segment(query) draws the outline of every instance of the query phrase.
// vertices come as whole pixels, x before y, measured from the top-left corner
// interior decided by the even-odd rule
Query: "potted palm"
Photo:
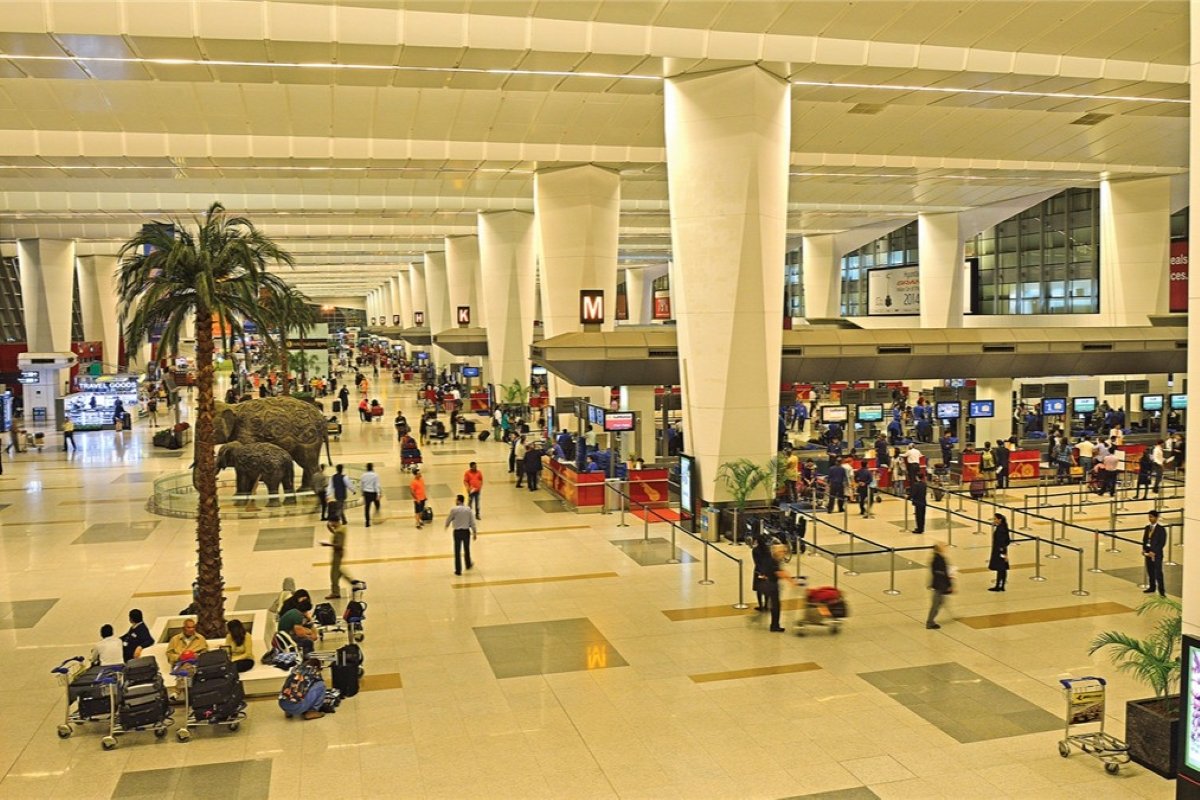
[[[1177,695],[1169,695],[1180,679],[1181,661],[1179,652],[1182,629],[1182,607],[1180,601],[1169,597],[1153,596],[1136,609],[1139,615],[1155,612],[1164,612],[1149,635],[1142,640],[1116,630],[1103,632],[1094,639],[1089,650],[1089,655],[1106,649],[1114,665],[1148,686],[1154,693],[1154,697],[1128,701],[1126,705],[1126,739],[1131,757],[1134,761],[1164,777],[1173,778],[1176,774],[1179,727],[1179,701]]]
[[[739,528],[740,518],[746,509],[750,498],[756,491],[770,480],[771,475],[768,469],[746,458],[723,463],[718,467],[717,480],[724,484],[730,495],[733,503],[733,515],[731,531],[731,537],[734,542],[739,541]]]
[[[227,330],[240,337],[245,319],[262,325],[264,318],[258,299],[263,288],[278,287],[279,280],[266,271],[271,263],[293,264],[291,256],[263,234],[247,218],[229,215],[220,203],[213,203],[191,229],[180,221],[146,225],[120,249],[117,276],[121,316],[127,352],[134,352],[152,329],[161,330],[160,355],[175,355],[188,326],[195,331],[196,395],[193,481],[199,497],[196,524],[197,554],[197,626],[204,636],[213,638],[225,636],[220,517],[217,493],[213,391],[215,341]]]

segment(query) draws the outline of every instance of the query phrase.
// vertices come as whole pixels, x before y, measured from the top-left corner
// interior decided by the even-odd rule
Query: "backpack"
[[[985,451],[981,457],[981,468],[986,471],[994,470],[996,466],[994,456],[991,451]]]
[[[324,626],[332,626],[337,624],[337,618],[336,613],[332,605],[326,601],[315,606],[313,610],[313,616],[317,624]]]
[[[347,621],[353,621],[358,622],[365,618],[366,603],[358,600],[353,600],[348,603],[343,615],[343,619]]]

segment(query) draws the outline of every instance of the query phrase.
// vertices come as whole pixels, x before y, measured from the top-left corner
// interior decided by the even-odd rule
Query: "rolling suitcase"
[[[986,482],[982,480],[977,479],[970,482],[969,490],[970,494],[973,499],[982,499],[986,492]]]
[[[109,694],[111,685],[97,685],[90,688],[91,689],[78,697],[78,716],[85,719],[91,719],[108,717],[112,709]]]
[[[153,656],[143,656],[143,657],[131,659],[126,662],[124,672],[124,680],[127,685],[147,684],[155,682],[160,677],[157,662]]]
[[[159,688],[152,685],[143,685],[128,688],[119,710],[119,718],[122,728],[127,730],[157,725],[166,715],[168,708],[165,696]]]
[[[332,413],[340,413],[342,409],[342,405],[340,400],[336,399],[332,401],[332,405],[331,407]]]
[[[333,686],[340,692],[342,697],[353,697],[358,693],[360,673],[363,662],[363,656],[361,646],[352,643],[342,646],[337,650],[331,672]]]

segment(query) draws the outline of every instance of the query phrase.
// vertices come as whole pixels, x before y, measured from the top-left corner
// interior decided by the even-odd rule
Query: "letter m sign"
[[[602,324],[605,318],[604,299],[604,294],[602,290],[580,290],[580,320],[582,324]]]

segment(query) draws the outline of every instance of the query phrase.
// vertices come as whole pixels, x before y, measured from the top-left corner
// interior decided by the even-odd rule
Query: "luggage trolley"
[[[84,656],[75,656],[64,661],[50,671],[65,689],[67,695],[63,721],[57,728],[57,734],[61,739],[69,738],[76,728],[90,722],[106,722],[109,728],[108,739],[113,737],[116,718],[116,699],[117,675],[115,670],[97,670],[86,687],[75,682],[87,672]],[[96,699],[84,697],[86,689],[95,687],[108,700],[108,704],[100,704],[93,708],[90,700]]]
[[[1073,746],[1101,761],[1107,774],[1117,774],[1121,765],[1130,761],[1127,744],[1105,732],[1105,710],[1106,682],[1103,678],[1090,676],[1073,679],[1060,679],[1066,700],[1066,711],[1064,737],[1058,744],[1059,755],[1065,758],[1069,757]],[[1099,724],[1099,731],[1071,734],[1071,727]]]
[[[844,596],[839,589],[829,586],[808,589],[806,581],[801,580],[799,586],[803,603],[795,623],[798,635],[805,635],[805,626],[827,627],[831,635],[839,634],[844,618],[849,615]]]
[[[199,709],[193,707],[191,695],[196,664],[195,660],[186,662],[181,660],[171,672],[183,685],[183,705],[186,711],[183,722],[183,726],[176,731],[176,738],[181,742],[188,742],[192,736],[190,727],[211,726],[227,726],[230,732],[236,732],[247,717],[245,700],[239,679],[235,671],[231,684],[236,682],[236,688],[229,699],[233,709],[230,714],[222,716],[205,714]]]

